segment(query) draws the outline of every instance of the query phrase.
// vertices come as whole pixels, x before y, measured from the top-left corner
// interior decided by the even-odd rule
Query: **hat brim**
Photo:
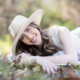
[[[17,54],[16,53],[16,47],[19,40],[26,27],[32,22],[33,22],[39,25],[41,21],[43,13],[43,11],[41,9],[36,11],[28,18],[27,22],[26,20],[25,22],[22,26],[18,33],[17,34],[17,35],[13,43],[12,50],[13,55]]]

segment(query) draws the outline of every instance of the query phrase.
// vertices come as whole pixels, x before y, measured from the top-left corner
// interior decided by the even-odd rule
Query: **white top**
[[[49,32],[53,42],[55,46],[60,47],[58,48],[64,49],[62,45],[59,40],[58,35],[58,33],[57,28],[61,26],[53,25],[55,26],[49,27]],[[71,34],[72,39],[77,50],[78,51],[80,51],[80,37],[79,39],[80,35],[80,28],[76,28],[76,29],[70,32]]]

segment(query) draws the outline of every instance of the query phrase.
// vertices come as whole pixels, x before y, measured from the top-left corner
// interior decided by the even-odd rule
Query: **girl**
[[[79,35],[80,37],[79,33],[78,33],[74,30],[71,32],[69,32],[69,31],[66,27],[55,25],[45,30],[41,30],[39,26],[42,16],[43,12],[42,10],[38,10],[35,12],[28,18],[25,17],[20,15],[16,16],[9,27],[9,31],[11,35],[15,38],[14,41],[12,49],[12,53],[16,56],[16,61],[21,55],[21,60],[19,64],[22,65],[25,61],[27,65],[28,64],[34,64],[36,63],[42,66],[43,70],[47,72],[48,73],[54,73],[54,70],[57,70],[58,67],[54,64],[67,64],[69,62],[72,64],[76,64],[76,65],[78,64],[78,60],[77,51],[80,51],[80,42]],[[63,52],[63,55],[58,55],[60,56],[56,55],[61,53],[62,54]],[[64,53],[65,51],[65,55]]]

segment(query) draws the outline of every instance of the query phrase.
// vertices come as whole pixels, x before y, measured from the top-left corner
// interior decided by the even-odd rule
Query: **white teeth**
[[[32,41],[33,43],[36,39],[36,35]]]

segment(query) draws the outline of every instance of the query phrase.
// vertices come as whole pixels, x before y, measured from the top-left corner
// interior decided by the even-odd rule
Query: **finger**
[[[45,64],[43,65],[42,66],[43,71],[47,72],[46,71],[46,67]]]
[[[21,60],[21,56],[20,55],[17,59],[18,64]]]
[[[18,64],[21,65],[23,65],[22,59]]]
[[[58,70],[60,67],[60,66],[56,66]]]
[[[55,72],[53,68],[49,68],[51,69],[51,73],[55,74]]]
[[[20,54],[18,55],[17,55],[15,59],[16,59],[17,62],[18,57],[22,55]]]
[[[53,67],[51,63],[49,66],[49,68],[51,73],[55,74],[54,68]]]
[[[56,70],[58,69],[57,66],[55,66],[52,62],[52,65],[55,71]]]
[[[49,64],[46,63],[45,65],[46,67],[46,71],[49,75],[50,73]]]

